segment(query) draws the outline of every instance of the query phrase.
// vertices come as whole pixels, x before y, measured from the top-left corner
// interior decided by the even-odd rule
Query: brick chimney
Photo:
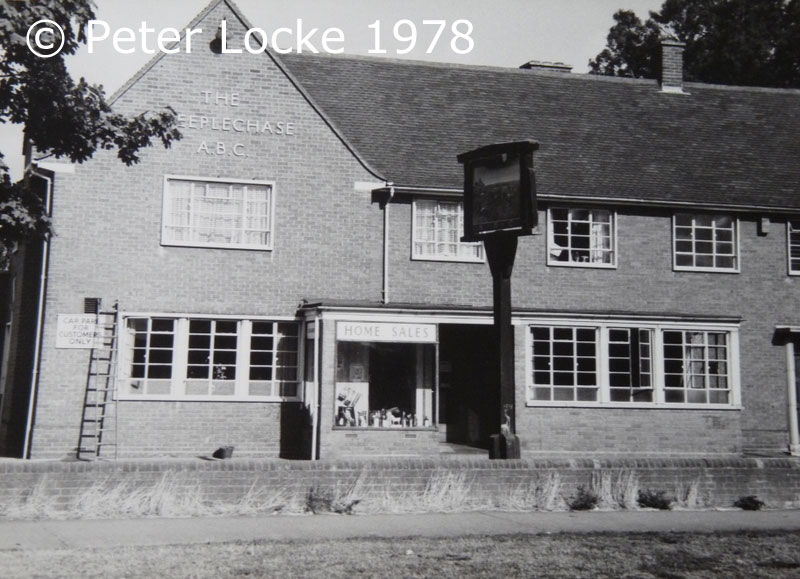
[[[662,63],[661,82],[662,92],[671,93],[685,94],[683,88],[683,52],[686,44],[675,40],[664,40],[661,42],[662,50]]]
[[[571,72],[573,66],[560,62],[552,62],[532,60],[525,63],[520,66],[521,69],[556,72],[569,73]]]

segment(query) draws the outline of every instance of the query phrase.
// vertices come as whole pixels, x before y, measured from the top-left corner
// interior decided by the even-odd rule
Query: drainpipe
[[[384,205],[384,229],[383,252],[383,275],[382,298],[382,304],[389,304],[389,206],[395,194],[394,186],[392,182],[386,182],[385,185],[389,190],[389,195]]]
[[[40,357],[44,318],[45,294],[49,253],[49,234],[43,242],[43,248],[37,316],[35,331],[34,358],[34,364],[31,379],[29,400],[27,412],[26,425],[22,458],[29,459],[32,427],[33,423],[34,407],[36,401],[40,366]],[[45,207],[46,214],[51,217],[53,181],[52,177],[39,173],[34,168],[30,174],[45,180],[47,184]]]
[[[788,396],[788,411],[790,440],[789,449],[790,455],[795,456],[800,456],[800,431],[798,427],[798,414],[797,383],[794,350],[794,343],[790,340],[785,343],[787,374]]]
[[[314,347],[313,345],[315,391],[314,410],[312,414],[312,431],[311,454],[310,460],[314,461],[318,460],[319,429],[321,410],[321,367],[319,353],[320,327],[319,318],[315,317],[314,322]]]

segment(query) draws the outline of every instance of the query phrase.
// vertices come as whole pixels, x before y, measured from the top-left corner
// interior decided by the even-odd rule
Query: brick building
[[[238,45],[250,25],[230,2],[218,0],[194,20],[193,51],[158,55],[115,95],[114,108],[132,114],[169,105],[176,109],[184,138],[170,149],[148,148],[137,166],[126,167],[109,151],[78,167],[43,158],[33,166],[33,178],[51,207],[55,234],[44,246],[21,248],[2,279],[3,360],[0,442],[6,455],[45,458],[75,456],[79,447],[104,441],[117,457],[201,455],[230,444],[242,455],[323,458],[365,455],[424,455],[483,448],[499,427],[499,404],[486,352],[491,347],[492,283],[481,245],[461,243],[463,171],[455,155],[489,143],[535,139],[539,227],[520,241],[512,282],[516,395],[515,420],[523,454],[715,455],[748,452],[800,452],[797,428],[796,349],[800,320],[800,210],[798,148],[800,91],[683,84],[679,44],[665,44],[664,82],[579,75],[538,63],[507,69],[332,56],[216,53],[208,48],[223,18],[231,45]],[[107,431],[100,437],[90,433],[86,390],[97,386],[98,343],[80,337],[98,309],[118,308],[112,367],[113,399],[99,411]]]

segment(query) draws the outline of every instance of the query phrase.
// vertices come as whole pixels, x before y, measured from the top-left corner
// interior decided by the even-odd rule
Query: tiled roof
[[[372,58],[290,55],[279,58],[364,160],[384,178],[402,186],[461,189],[463,171],[455,155],[490,143],[533,139],[541,143],[535,159],[539,195],[559,195],[671,203],[702,203],[751,207],[800,208],[800,90],[759,89],[692,84],[685,86],[689,95],[663,94],[655,81],[621,79],[575,74],[423,63]]]

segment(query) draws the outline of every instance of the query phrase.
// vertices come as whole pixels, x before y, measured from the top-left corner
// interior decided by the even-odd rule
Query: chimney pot
[[[665,40],[661,42],[662,52],[662,63],[661,82],[662,92],[685,94],[683,88],[683,52],[685,48],[685,43],[674,40]]]

